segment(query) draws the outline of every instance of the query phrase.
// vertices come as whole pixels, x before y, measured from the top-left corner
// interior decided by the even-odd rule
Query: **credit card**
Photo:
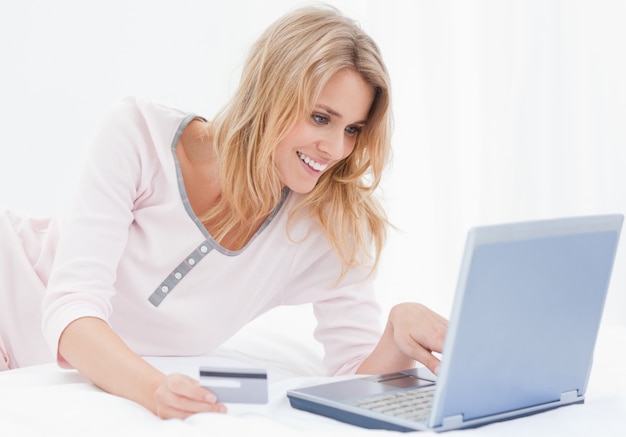
[[[263,369],[245,368],[217,367],[201,366],[199,370],[199,377],[201,385],[210,390],[216,395],[218,402],[225,403],[243,403],[262,404],[268,402],[268,389],[267,372]]]

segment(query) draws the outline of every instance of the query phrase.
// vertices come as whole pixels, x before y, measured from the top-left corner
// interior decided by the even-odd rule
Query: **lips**
[[[317,162],[308,156],[298,151],[297,154],[300,159],[312,169],[316,171],[324,171],[328,166],[328,164],[322,164]]]

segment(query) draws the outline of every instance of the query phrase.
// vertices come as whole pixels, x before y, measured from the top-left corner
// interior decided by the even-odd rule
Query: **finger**
[[[429,353],[435,352],[438,353],[442,353],[444,345],[446,332],[445,329],[436,329],[431,332],[426,334],[422,333],[410,333],[409,335],[414,344],[420,346],[424,349]]]
[[[159,404],[157,408],[157,414],[160,418],[167,419],[175,418],[180,419],[184,419],[194,414],[201,413],[226,413],[227,410],[225,405],[218,403],[209,404],[205,403],[201,403],[196,405],[192,405],[182,402],[183,408],[178,408],[169,404]]]
[[[160,416],[181,418],[199,412],[227,412],[226,406],[220,403],[216,403],[216,396],[209,390],[200,386],[199,382],[185,375],[173,374],[166,377],[165,384],[158,389],[155,394]]]
[[[159,400],[161,405],[169,407],[174,409],[193,413],[200,412],[226,412],[226,408],[223,404],[213,401],[209,401],[202,399],[199,400],[179,395],[170,391],[164,391],[161,395]],[[213,394],[213,399],[215,398]]]
[[[396,306],[392,311],[394,311],[393,315],[395,335],[400,336],[405,332],[410,336],[415,343],[421,345],[429,351],[442,352],[444,342],[448,324],[448,321],[440,315],[421,304],[415,303],[407,303]]]
[[[170,392],[185,398],[194,399],[200,401],[213,402],[217,401],[215,395],[207,389],[201,386],[198,381],[186,375],[178,374],[169,374],[166,379],[166,385]]]
[[[440,360],[435,356],[433,355],[432,351],[427,349],[415,341],[414,343],[405,345],[406,349],[404,353],[417,361],[427,367],[430,371],[436,375],[438,374],[440,364],[441,364]]]
[[[410,332],[410,336],[415,343],[422,346],[429,354],[432,352],[442,353],[446,336],[448,323],[446,320],[436,315],[427,326],[425,330],[416,331]]]
[[[439,371],[440,364],[441,364],[440,360],[431,353],[421,354],[416,360],[428,368],[433,374],[438,375]]]

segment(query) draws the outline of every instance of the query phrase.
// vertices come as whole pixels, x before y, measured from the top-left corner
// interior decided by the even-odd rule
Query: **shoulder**
[[[182,130],[180,140],[180,147],[186,158],[195,166],[215,165],[215,155],[213,147],[213,138],[210,132],[208,122],[204,119],[199,117],[195,117],[184,126],[181,126]]]
[[[101,118],[95,133],[95,148],[101,143],[105,149],[120,147],[133,149],[153,145],[163,153],[170,153],[172,142],[186,119],[192,116],[187,112],[156,103],[144,97],[128,96],[110,105]]]
[[[138,96],[128,96],[112,104],[104,114],[104,121],[112,121],[120,123],[139,124],[142,122],[145,124],[161,124],[169,120],[173,123],[181,123],[179,122],[190,114],[181,110],[164,105],[156,103],[144,97]]]

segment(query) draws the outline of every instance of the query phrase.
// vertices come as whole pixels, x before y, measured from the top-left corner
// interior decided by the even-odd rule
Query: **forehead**
[[[342,69],[333,75],[324,86],[321,91],[316,102],[316,106],[322,106],[333,112],[344,121],[348,123],[362,122],[366,121],[372,104],[374,99],[375,92],[373,87],[365,81],[361,75],[355,71],[350,69]]]

